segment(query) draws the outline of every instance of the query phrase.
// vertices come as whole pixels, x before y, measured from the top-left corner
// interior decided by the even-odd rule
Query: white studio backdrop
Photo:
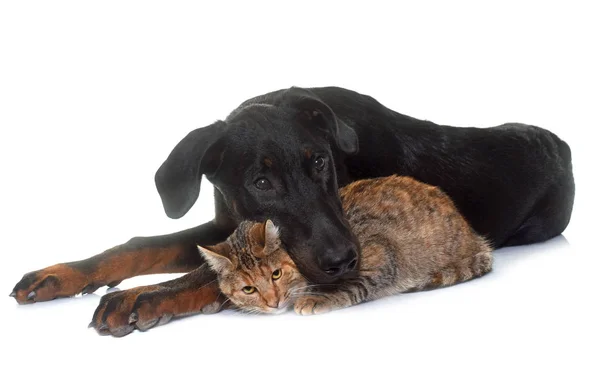
[[[497,251],[495,271],[485,278],[443,290],[400,296],[317,317],[297,317],[292,313],[274,317],[227,314],[183,319],[145,333],[134,333],[122,339],[102,337],[86,327],[105,288],[89,296],[19,307],[8,297],[0,299],[3,328],[0,373],[123,374],[138,373],[337,374],[401,373],[406,374],[550,374],[597,375],[598,297],[597,187],[600,67],[598,13],[595,2],[303,2],[295,4],[281,2],[27,1],[0,3],[0,95],[1,239],[0,286],[7,295],[24,273],[57,263],[85,258],[136,236],[174,232],[212,219],[212,186],[204,180],[199,201],[185,217],[176,221],[166,218],[153,182],[154,172],[179,140],[191,130],[223,118],[246,98],[288,86],[341,86],[370,95],[397,112],[447,125],[488,127],[508,122],[523,122],[548,128],[569,143],[572,149],[577,192],[572,222],[562,236],[546,243]],[[173,278],[165,275],[133,278],[118,287],[127,288]]]

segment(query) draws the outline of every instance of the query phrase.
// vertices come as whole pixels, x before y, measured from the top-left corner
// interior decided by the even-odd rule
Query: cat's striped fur
[[[297,313],[304,314],[320,313],[399,293],[448,286],[478,277],[490,271],[492,267],[492,250],[484,238],[473,230],[459,212],[449,197],[438,188],[421,183],[409,177],[392,176],[354,182],[340,190],[343,208],[351,227],[361,246],[358,269],[355,276],[333,286],[314,288],[298,296],[294,305]],[[248,237],[249,231],[244,234],[236,232],[228,241],[239,249],[245,249],[239,243],[240,239],[253,243]],[[257,237],[262,231],[253,230]],[[259,311],[268,312],[260,307],[256,307]],[[234,257],[243,257],[238,252]],[[264,231],[266,226],[258,224]],[[271,268],[278,267],[271,262]],[[302,278],[298,272],[295,278]],[[281,293],[289,297],[290,293]]]

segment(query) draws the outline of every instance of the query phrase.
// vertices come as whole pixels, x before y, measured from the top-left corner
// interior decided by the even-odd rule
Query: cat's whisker
[[[308,289],[316,287],[331,286],[338,286],[338,284],[311,284],[313,285],[302,286],[288,289],[293,292],[293,291],[302,290]]]
[[[295,290],[306,289],[318,286],[316,285],[308,285],[306,286],[302,286],[290,288],[290,290]]]
[[[254,307],[244,307],[246,308],[241,308],[241,311],[250,315],[258,315],[264,313],[258,309]]]
[[[331,283],[329,284],[315,284],[305,286],[307,287],[316,287],[333,286],[337,286],[340,284],[338,283]]]
[[[290,294],[290,296],[294,297],[311,296],[327,296],[327,294],[315,292],[305,292],[307,293],[299,292],[301,293]]]
[[[219,279],[217,278],[214,279],[208,282],[200,287],[198,288],[201,289],[211,284],[212,283],[216,282]]]
[[[224,305],[232,299],[229,298],[227,299],[220,305],[218,310],[217,312],[221,311],[221,310],[224,306]]]
[[[297,288],[289,289],[288,292],[291,293],[295,293],[293,292],[304,290],[305,292],[308,288],[309,287],[305,288],[299,287]]]

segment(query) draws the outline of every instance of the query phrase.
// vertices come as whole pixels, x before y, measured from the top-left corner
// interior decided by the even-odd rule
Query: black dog
[[[216,219],[201,226],[179,233],[160,237],[138,238],[105,253],[79,262],[59,265],[26,275],[13,292],[19,302],[41,301],[91,291],[105,284],[113,285],[125,278],[141,274],[192,270],[203,265],[194,244],[213,244],[224,240],[243,219],[260,220],[271,219],[282,228],[282,239],[303,273],[315,283],[330,283],[351,272],[356,264],[357,244],[342,214],[338,188],[355,180],[395,174],[406,175],[439,187],[449,194],[476,231],[484,235],[497,247],[544,241],[561,233],[569,223],[574,197],[574,184],[569,146],[551,132],[534,126],[510,124],[484,129],[441,126],[396,113],[370,97],[340,88],[329,87],[309,89],[293,88],[274,92],[248,100],[230,114],[227,119],[191,132],[177,145],[156,174],[156,184],[168,216],[178,218],[186,214],[198,197],[203,174],[215,185]],[[169,283],[110,294],[103,298],[92,323],[100,331],[118,335],[127,334],[136,326],[145,328],[175,315],[199,311],[218,299],[215,283],[198,290],[212,275],[205,267]],[[196,307],[181,308],[180,302],[193,291],[202,298]]]

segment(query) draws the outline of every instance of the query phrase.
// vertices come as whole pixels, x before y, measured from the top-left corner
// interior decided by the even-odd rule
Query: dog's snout
[[[332,277],[336,277],[344,274],[347,272],[352,270],[356,267],[358,255],[356,247],[352,245],[353,246],[349,246],[332,248],[327,250],[321,259],[321,267],[323,271]]]

